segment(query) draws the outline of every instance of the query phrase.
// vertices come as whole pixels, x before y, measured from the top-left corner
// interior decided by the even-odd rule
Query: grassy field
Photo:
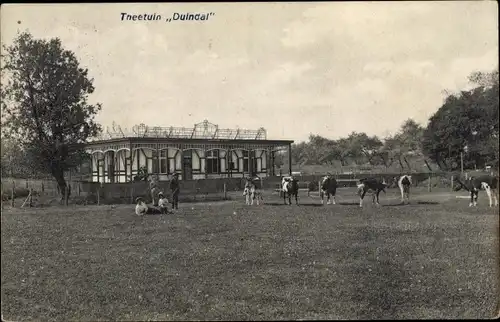
[[[55,207],[39,209],[5,209],[2,213],[2,315],[7,320],[210,320],[349,319],[493,318],[496,314],[499,295],[499,208],[489,208],[483,192],[478,208],[469,208],[467,199],[457,199],[449,192],[419,193],[409,205],[400,205],[395,189],[381,196],[382,207],[376,208],[367,197],[363,210],[359,208],[353,190],[340,189],[337,205],[320,206],[318,198],[301,197],[301,205],[285,206],[276,195],[266,195],[265,205],[249,207],[242,200],[200,204],[183,204],[175,215],[136,217],[132,205],[106,206]]]

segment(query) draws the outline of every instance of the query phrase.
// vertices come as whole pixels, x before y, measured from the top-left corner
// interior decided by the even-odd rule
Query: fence
[[[76,181],[67,181],[71,192],[68,203],[77,204],[105,204],[134,203],[135,198],[142,197],[151,202],[148,182],[110,183],[100,183]],[[2,206],[6,202],[17,207],[22,205],[31,193],[30,203],[35,206],[42,206],[62,203],[59,188],[54,180],[39,180],[2,178]],[[180,202],[188,202],[225,200],[233,198],[236,194],[240,194],[244,187],[245,182],[244,178],[220,178],[216,179],[192,180],[180,181]],[[424,186],[431,190],[436,187],[449,187],[453,190],[454,180],[451,174],[443,173],[413,173],[412,177],[414,186]],[[390,188],[395,187],[394,178],[399,176],[399,173],[385,174],[341,174],[335,175],[340,187],[355,187],[359,179],[372,176],[385,179]],[[318,191],[321,175],[307,175],[298,177],[300,190]],[[276,176],[261,179],[260,188],[266,190],[274,191],[279,188],[282,179]],[[168,197],[170,190],[168,186],[169,182],[159,182],[159,187]]]

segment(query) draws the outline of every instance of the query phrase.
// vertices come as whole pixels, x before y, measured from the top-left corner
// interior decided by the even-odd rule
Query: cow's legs
[[[404,196],[405,197],[404,187],[402,185],[398,188],[400,188],[401,196],[401,201],[403,204],[405,200]]]
[[[379,200],[379,195],[381,191],[379,189],[376,193],[376,204],[379,205],[380,205]]]
[[[336,200],[335,195],[332,195],[333,204],[335,205],[336,204]]]
[[[364,189],[360,197],[360,204],[359,204],[361,208],[363,205],[363,199],[366,193],[366,192]]]
[[[320,192],[321,204],[324,204],[324,192],[320,187]]]
[[[300,204],[299,203],[298,198],[298,191],[295,195],[296,205]]]
[[[469,207],[472,207],[473,206],[474,198],[474,188],[472,188],[470,192],[470,200]]]
[[[327,192],[327,204],[330,205],[331,203],[331,197],[330,192]]]
[[[492,190],[492,194],[495,201],[495,206],[498,206],[498,199],[497,195],[498,193],[498,189],[490,189]]]
[[[488,196],[489,200],[489,206],[492,207],[492,200],[491,189],[489,185],[487,184],[483,184],[485,190]]]

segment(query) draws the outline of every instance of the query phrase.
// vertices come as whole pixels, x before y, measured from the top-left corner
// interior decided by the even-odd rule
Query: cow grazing
[[[410,193],[410,188],[412,184],[412,179],[411,175],[403,175],[398,179],[397,184],[398,188],[399,187],[401,194],[401,202],[404,203],[405,201],[405,196],[409,203]]]
[[[363,205],[363,201],[364,197],[367,192],[372,192],[372,200],[374,204],[380,205],[379,200],[379,195],[382,190],[385,194],[386,192],[385,190],[387,186],[385,180],[380,181],[379,179],[373,178],[364,178],[359,180],[359,184],[357,185],[358,189],[358,194],[360,198],[360,207],[364,206]]]
[[[246,197],[246,205],[253,205],[254,201],[256,199],[257,205],[261,204],[258,202],[263,199],[261,191],[257,188],[256,184],[251,180],[253,179],[247,179],[246,183],[245,184],[243,195],[244,196]]]
[[[492,199],[496,200],[495,201],[495,206],[498,206],[498,200],[497,196],[498,192],[498,177],[493,176],[489,175],[482,175],[477,177],[471,177],[463,182],[457,178],[457,182],[462,186],[456,190],[460,190],[463,186],[463,188],[470,192],[470,200],[469,207],[473,206],[477,206],[477,202],[478,198],[479,190],[484,189],[488,195],[490,208],[493,204]]]
[[[337,180],[329,175],[328,175],[324,177],[323,178],[321,182],[320,191],[321,203],[324,204],[324,196],[326,193],[327,199],[327,204],[332,204],[330,203],[336,204],[335,195],[336,195],[337,185]],[[331,201],[330,196],[332,196],[332,200]]]
[[[295,195],[295,200],[297,205],[299,204],[298,199],[298,192],[299,190],[298,181],[299,180],[292,177],[283,177],[282,179],[281,188],[283,193],[284,203],[287,204],[286,202],[286,198],[288,197],[288,201],[291,206],[291,197]]]

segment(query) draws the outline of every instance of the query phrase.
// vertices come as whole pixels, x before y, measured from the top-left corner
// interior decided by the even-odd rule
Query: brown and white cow
[[[470,177],[463,182],[457,178],[457,182],[461,185],[457,190],[463,188],[470,192],[470,200],[469,207],[473,206],[477,206],[478,194],[481,189],[485,190],[488,196],[489,200],[489,206],[492,207],[493,205],[493,198],[495,201],[495,206],[498,206],[498,196],[497,198],[498,190],[498,177],[489,175],[483,175],[476,177]]]
[[[253,205],[255,199],[257,203],[257,205],[259,205],[261,200],[263,200],[262,194],[260,190],[261,189],[258,189],[256,184],[255,184],[251,178],[248,178],[245,184],[243,195],[244,196],[245,196],[246,201],[246,205]]]
[[[379,200],[379,195],[382,190],[385,194],[387,192],[385,191],[387,184],[384,179],[380,180],[376,178],[370,177],[372,178],[364,178],[359,180],[359,184],[357,185],[358,189],[358,194],[360,198],[360,207],[364,206],[363,205],[363,201],[364,197],[367,192],[372,192],[372,200],[374,204],[380,205]]]
[[[401,202],[404,203],[405,201],[405,196],[409,203],[410,195],[410,188],[412,184],[412,179],[411,175],[403,175],[401,176],[400,176],[397,182],[397,184],[400,190],[401,194]]]
[[[335,195],[336,195],[337,185],[337,180],[330,175],[326,175],[328,176],[323,177],[320,187],[320,193],[321,203],[324,204],[324,196],[326,193],[327,199],[327,204],[332,204],[330,203],[336,204]],[[330,196],[332,196],[332,200],[331,201]]]
[[[281,189],[283,193],[284,203],[287,204],[286,199],[288,196],[288,204],[291,205],[291,197],[295,195],[295,200],[297,205],[299,204],[298,197],[298,193],[299,189],[298,180],[290,176],[291,177],[282,177]]]

